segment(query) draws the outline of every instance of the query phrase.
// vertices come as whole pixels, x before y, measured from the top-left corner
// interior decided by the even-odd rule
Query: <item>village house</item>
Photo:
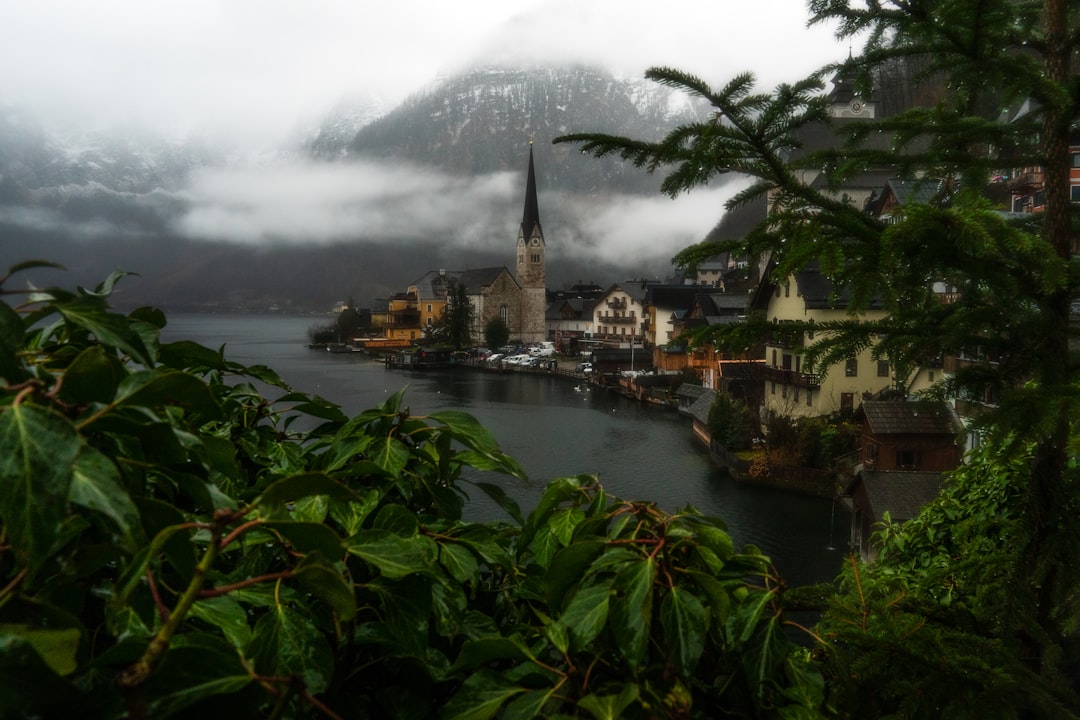
[[[592,311],[593,337],[614,344],[622,344],[627,343],[642,346],[645,339],[643,332],[647,315],[645,309],[645,300],[648,284],[645,280],[612,284],[597,301]]]
[[[852,479],[846,485],[844,495],[852,506],[851,545],[865,559],[873,560],[877,553],[870,540],[875,526],[887,514],[892,521],[901,522],[916,516],[921,508],[937,496],[947,473],[960,465],[962,458],[961,423],[949,403],[899,400],[865,400],[854,417],[860,428],[860,445]]]

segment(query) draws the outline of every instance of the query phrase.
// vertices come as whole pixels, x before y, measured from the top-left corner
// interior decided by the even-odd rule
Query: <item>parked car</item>
[[[592,362],[582,362],[577,365],[576,372],[583,374],[590,374],[592,371]]]

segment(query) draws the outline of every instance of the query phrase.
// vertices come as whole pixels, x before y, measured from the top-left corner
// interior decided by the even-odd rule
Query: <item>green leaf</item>
[[[294,551],[302,555],[317,552],[330,560],[337,560],[343,557],[343,542],[341,537],[330,527],[321,523],[307,522],[289,522],[273,521],[266,523],[262,526],[279,534]]]
[[[68,495],[68,502],[102,513],[112,520],[132,546],[142,539],[141,520],[137,509],[123,485],[119,472],[115,466],[105,455],[86,445],[81,451],[74,463]]]
[[[18,352],[23,348],[25,332],[22,320],[18,313],[5,303],[0,303],[0,379],[4,379],[8,385],[15,385],[26,378],[27,374],[18,357]]]
[[[600,584],[581,588],[576,592],[565,610],[559,618],[559,622],[566,626],[570,632],[575,649],[580,650],[588,646],[600,633],[607,622],[609,611],[609,602],[613,593],[611,584]]]
[[[267,516],[279,515],[286,504],[302,498],[318,495],[326,495],[336,500],[351,502],[362,502],[361,498],[340,482],[322,473],[301,473],[278,480],[266,488],[259,501],[260,511]]]
[[[104,404],[112,401],[121,381],[127,373],[120,361],[108,353],[102,346],[94,345],[83,350],[70,364],[65,371],[59,396],[67,402],[77,404],[89,404],[95,402]]]
[[[472,551],[463,545],[451,542],[444,542],[439,545],[439,557],[442,564],[453,578],[460,583],[472,582],[474,585],[480,583],[479,565]]]
[[[452,410],[446,410],[429,414],[429,418],[445,426],[445,430],[449,432],[461,443],[479,452],[490,453],[497,451],[498,447],[494,435],[471,415],[464,412]]]
[[[388,504],[381,508],[372,519],[372,528],[379,529],[404,537],[409,537],[419,534],[419,523],[415,514],[405,506],[398,504]]]
[[[173,716],[194,704],[211,697],[233,694],[239,692],[254,681],[250,675],[242,674],[211,679],[196,685],[192,685],[180,690],[154,699],[150,706],[152,717],[163,718]]]
[[[469,676],[443,709],[440,717],[444,720],[485,720],[494,716],[507,700],[526,690],[512,683],[499,673],[488,670],[481,670]]]
[[[531,659],[531,655],[519,637],[487,637],[479,639],[466,641],[463,645],[453,666],[454,671],[468,673],[498,660],[510,660],[521,661]]]
[[[615,594],[610,603],[610,622],[617,646],[632,671],[636,671],[644,660],[648,646],[652,617],[653,584],[656,570],[654,558],[649,557],[634,563],[620,571],[613,583]]]
[[[363,530],[344,541],[347,551],[362,558],[378,568],[383,576],[391,579],[404,577],[416,573],[432,574],[438,558],[438,547],[433,540],[424,536],[417,536],[404,538],[383,530]]]
[[[382,470],[394,476],[399,476],[405,468],[410,458],[410,451],[408,447],[395,437],[385,437],[373,442],[370,449],[371,459]]]
[[[604,695],[590,694],[578,700],[578,706],[586,710],[597,720],[618,720],[622,718],[627,708],[638,699],[640,692],[638,685],[634,684],[625,684],[618,695],[612,694]]]
[[[537,717],[546,717],[542,713],[545,705],[555,692],[555,688],[528,691],[511,701],[506,707],[502,714],[502,720],[526,720]]]
[[[223,595],[215,597],[202,599],[192,605],[190,612],[191,616],[216,627],[220,629],[228,641],[237,649],[244,649],[251,640],[252,634],[248,621],[247,613],[242,605],[230,595]]]
[[[258,620],[248,651],[255,661],[257,671],[262,674],[279,676],[298,675],[303,677],[308,691],[314,694],[322,693],[327,687],[333,672],[333,653],[324,635],[314,624],[308,608],[294,609],[287,605],[277,605],[272,611],[265,614]]]
[[[198,378],[185,372],[164,368],[134,372],[123,380],[118,388],[114,405],[118,407],[144,406],[154,408],[164,406],[174,406],[184,408],[204,420],[218,419],[221,415],[221,409],[205,383]]]
[[[597,541],[573,542],[559,551],[553,557],[544,576],[543,583],[548,606],[553,613],[561,609],[566,592],[585,577],[586,569],[605,550],[605,543]]]
[[[120,349],[145,367],[151,367],[154,363],[139,333],[134,330],[126,317],[108,311],[102,298],[85,295],[67,297],[56,302],[55,307],[68,322],[92,333],[98,341],[106,345]]]
[[[335,565],[317,553],[310,553],[294,568],[294,576],[299,579],[304,588],[326,602],[343,621],[350,621],[356,616],[356,601],[352,584]]]
[[[579,507],[571,507],[562,509],[552,515],[548,523],[550,530],[564,547],[570,544],[575,530],[579,523],[585,519],[585,512]]]
[[[81,439],[70,422],[57,412],[25,403],[6,408],[0,415],[0,497],[0,516],[3,520],[8,541],[32,570],[43,563],[56,535],[56,529],[65,517],[74,463],[83,447]]]
[[[705,608],[697,597],[687,590],[678,586],[673,586],[667,594],[661,604],[660,613],[661,624],[664,630],[666,644],[680,671],[685,676],[691,676],[704,650],[708,618]]]
[[[62,676],[70,674],[77,669],[77,654],[81,635],[77,628],[49,628],[33,627],[21,624],[0,624],[0,638],[15,636],[28,643],[56,674]]]
[[[216,370],[223,373],[226,369],[226,364],[220,352],[205,347],[195,342],[184,340],[161,345],[159,349],[159,360],[163,365],[179,370]]]

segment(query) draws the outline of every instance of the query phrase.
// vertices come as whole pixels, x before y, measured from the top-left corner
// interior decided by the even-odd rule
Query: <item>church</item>
[[[545,313],[546,306],[545,265],[546,244],[540,222],[532,143],[530,142],[524,209],[516,241],[516,271],[513,275],[505,266],[479,268],[461,271],[431,270],[390,300],[384,317],[378,318],[373,313],[373,321],[382,324],[385,339],[403,344],[421,341],[445,311],[449,288],[459,283],[464,285],[474,312],[473,336],[478,343],[482,341],[484,326],[494,318],[501,318],[510,330],[510,339],[528,344],[546,340]]]

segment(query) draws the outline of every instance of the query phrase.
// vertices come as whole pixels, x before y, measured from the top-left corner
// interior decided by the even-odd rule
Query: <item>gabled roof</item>
[[[948,404],[941,402],[894,400],[864,400],[857,415],[865,417],[871,431],[876,435],[956,435],[959,430],[959,422]]]
[[[923,507],[937,497],[944,482],[944,477],[940,472],[894,471],[889,472],[863,471],[849,487],[852,491],[861,483],[865,491],[871,516],[875,520],[880,520],[887,511],[893,521],[904,521],[916,517]]]
[[[478,268],[462,271],[458,273],[458,281],[465,285],[470,295],[480,294],[483,289],[491,285],[504,273],[517,285],[517,281],[513,276],[508,269],[503,266],[496,267]]]
[[[625,283],[613,283],[598,299],[598,303],[615,292],[622,292],[629,296],[640,304],[644,304],[649,286],[633,282]]]
[[[851,296],[845,289],[835,294],[832,282],[820,272],[819,264],[815,260],[801,271],[795,274],[795,281],[800,295],[803,299],[807,309],[842,309],[847,307]],[[870,300],[870,309],[880,309],[883,305],[879,297]]]
[[[716,397],[716,391],[708,388],[703,388],[704,392],[691,404],[687,411],[689,415],[699,422],[707,425],[709,412]]]
[[[417,300],[445,300],[451,283],[459,283],[464,284],[469,295],[476,295],[483,294],[483,290],[493,284],[504,272],[510,280],[517,285],[517,281],[513,276],[504,266],[496,267],[478,268],[462,271],[451,271],[445,270],[429,271],[411,285],[417,287]]]

